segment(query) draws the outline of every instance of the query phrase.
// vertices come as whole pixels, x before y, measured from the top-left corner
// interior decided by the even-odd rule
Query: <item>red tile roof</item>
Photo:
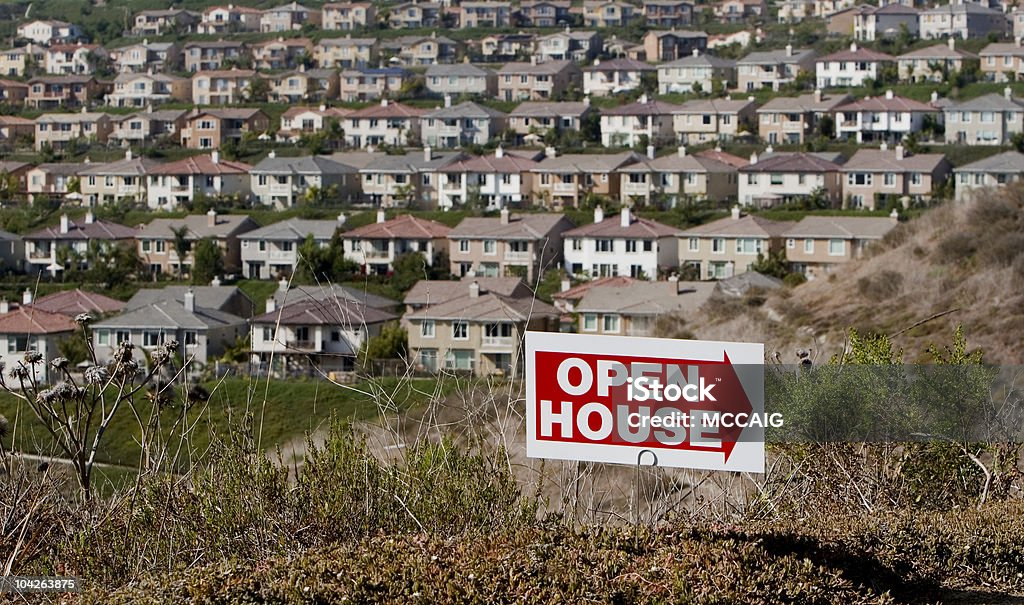
[[[210,154],[186,158],[172,163],[157,166],[150,170],[149,174],[156,175],[174,175],[197,174],[203,175],[220,174],[248,174],[253,167],[249,164],[221,159],[215,163]]]
[[[836,107],[835,112],[852,111],[905,111],[936,112],[940,111],[935,107],[906,97],[898,96],[881,95],[876,97],[869,97]]]
[[[387,105],[374,105],[351,113],[346,117],[353,118],[379,118],[402,117],[419,117],[429,112],[431,110],[411,107],[400,103],[388,102]]]
[[[30,307],[21,307],[0,316],[0,334],[51,334],[65,332],[72,332],[78,328],[72,319],[60,314],[51,313]]]
[[[396,218],[380,223],[374,223],[357,228],[342,234],[341,237],[345,239],[407,239],[442,238],[447,237],[452,229],[442,223],[418,218],[412,215],[401,215]]]
[[[630,224],[624,228],[621,224],[621,214],[616,214],[600,222],[582,226],[563,233],[563,237],[576,237],[580,236],[601,237],[625,237],[646,239],[676,236],[681,230],[647,219],[630,216]]]
[[[82,313],[103,314],[121,311],[125,306],[124,302],[99,294],[78,289],[57,292],[40,298],[31,303],[28,307],[50,313],[55,313],[71,317]]]
[[[711,149],[699,152],[694,155],[715,160],[734,167],[739,168],[745,167],[749,164],[748,160],[732,154],[727,153],[717,149]]]

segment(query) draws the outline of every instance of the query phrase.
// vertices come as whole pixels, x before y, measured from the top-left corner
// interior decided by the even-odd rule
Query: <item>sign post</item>
[[[642,452],[650,451],[659,466],[764,473],[764,427],[773,421],[764,415],[764,369],[762,344],[533,332],[526,333],[526,378],[527,456],[533,457],[636,465]]]

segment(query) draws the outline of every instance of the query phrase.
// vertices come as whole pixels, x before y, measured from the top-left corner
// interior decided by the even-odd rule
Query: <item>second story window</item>
[[[426,338],[435,338],[435,320],[424,320],[421,324],[421,337]]]
[[[492,255],[496,254],[496,240],[485,240],[483,244],[484,254]]]
[[[596,239],[595,242],[595,248],[597,252],[613,252],[613,243],[614,243],[612,239]]]
[[[452,325],[452,338],[456,340],[468,340],[468,322],[462,321],[455,321]]]
[[[469,240],[459,240],[459,253],[469,253],[470,249],[470,244]]]

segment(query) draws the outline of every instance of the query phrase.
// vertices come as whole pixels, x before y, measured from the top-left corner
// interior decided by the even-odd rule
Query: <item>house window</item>
[[[194,346],[198,344],[198,335],[197,331],[191,330],[189,331],[185,331],[183,336],[184,344],[187,346]]]
[[[582,240],[578,238],[571,239],[571,249],[574,251],[581,251],[583,248],[582,244]]]
[[[470,249],[470,244],[469,240],[459,240],[459,251],[462,253],[469,253]]]
[[[166,250],[166,242],[163,240],[158,240],[154,243],[156,244],[155,249],[157,253],[164,253]]]
[[[597,252],[613,252],[613,239],[596,239],[595,242],[595,248]]]
[[[597,315],[593,313],[584,313],[583,316],[583,331],[589,332],[593,332],[597,330]]]
[[[796,245],[796,240],[792,238],[790,238],[786,240],[786,247],[789,249],[795,249]]]
[[[718,254],[723,254],[725,251],[725,238],[712,238],[712,252]]]
[[[620,316],[615,314],[607,314],[603,316],[603,332],[615,333],[619,332]]]
[[[269,342],[274,340],[273,327],[263,327],[262,332],[262,337],[263,341]]]
[[[142,240],[141,244],[141,248],[143,252],[150,252],[151,250],[151,241],[149,240]]]
[[[97,344],[100,346],[110,346],[110,330],[96,330]]]
[[[884,178],[884,186],[891,187],[895,186],[895,173],[885,173]]]
[[[690,237],[692,238],[688,238],[688,251],[693,252],[699,252],[699,238]]]
[[[747,255],[757,254],[762,252],[762,240],[757,238],[738,238],[736,241],[736,253]]]
[[[814,254],[814,239],[804,239],[804,252],[807,254]]]
[[[846,245],[845,247],[846,241],[839,239],[830,239],[829,242],[829,248],[828,248],[830,256],[841,256],[845,255]]]
[[[468,340],[468,322],[462,321],[455,321],[452,325],[452,338],[456,340]]]
[[[626,240],[626,252],[633,253],[637,252],[638,247],[637,244],[637,240]]]
[[[150,331],[148,330],[143,333],[143,346],[150,347],[154,347],[159,345],[161,340],[161,335],[159,331]]]
[[[916,186],[920,186],[922,183],[922,173],[911,173],[910,177],[910,181],[911,185]]]
[[[28,350],[28,335],[8,335],[7,339],[8,347],[8,353],[16,353],[23,352]]]
[[[435,338],[435,320],[424,320],[421,324],[421,336],[424,338]]]
[[[483,244],[484,254],[489,255],[496,255],[496,240],[485,240]]]
[[[115,340],[118,345],[125,342],[130,342],[130,332],[126,330],[119,330],[115,332]]]

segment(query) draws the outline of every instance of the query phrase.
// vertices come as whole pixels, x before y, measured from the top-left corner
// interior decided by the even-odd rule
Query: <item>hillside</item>
[[[1024,227],[1024,186],[1011,186],[976,203],[941,206],[897,227],[864,258],[827,277],[763,296],[740,301],[707,305],[697,316],[687,317],[672,335],[691,334],[700,338],[764,342],[770,358],[776,357],[785,363],[796,363],[795,350],[811,349],[817,363],[842,350],[848,328],[892,336],[896,345],[916,355],[935,342],[946,342],[957,325],[962,325],[970,346],[984,350],[986,362],[1013,365],[1024,364]]]

